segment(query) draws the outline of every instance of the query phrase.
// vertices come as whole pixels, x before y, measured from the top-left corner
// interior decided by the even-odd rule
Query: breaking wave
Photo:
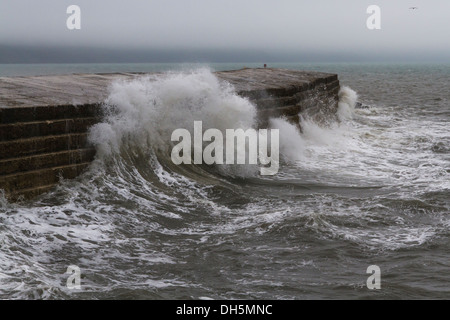
[[[421,248],[449,236],[449,210],[448,129],[446,123],[421,120],[408,116],[408,111],[372,106],[362,109],[354,107],[359,96],[351,88],[343,87],[339,94],[338,121],[324,126],[302,116],[299,124],[293,124],[282,118],[270,119],[270,127],[280,130],[280,173],[270,177],[259,176],[256,166],[198,165],[174,166],[170,157],[172,131],[183,127],[193,133],[193,121],[203,120],[203,129],[247,129],[256,127],[256,108],[250,101],[237,95],[232,85],[219,80],[208,68],[190,72],[153,75],[113,83],[104,106],[105,120],[91,128],[89,139],[97,149],[96,159],[88,171],[75,180],[63,181],[55,190],[32,201],[13,204],[0,197],[0,297],[15,298],[196,298],[298,298],[306,287],[313,296],[328,286],[352,295],[358,285],[349,280],[342,285],[331,276],[343,271],[337,268],[324,275],[323,270],[339,265],[365,272],[362,268],[374,263],[373,258],[384,259],[382,252],[395,252],[417,247],[419,261]],[[84,273],[82,293],[72,293],[65,288],[66,270],[68,265],[78,265]],[[297,292],[291,278],[300,272],[309,276],[298,280],[300,284],[312,277],[305,287]]]

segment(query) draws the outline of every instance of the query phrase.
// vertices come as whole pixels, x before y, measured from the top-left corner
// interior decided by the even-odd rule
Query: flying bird
[[[408,9],[412,10],[416,10],[419,8],[417,7],[411,7]]]

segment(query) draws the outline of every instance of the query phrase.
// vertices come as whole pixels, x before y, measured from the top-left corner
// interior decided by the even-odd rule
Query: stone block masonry
[[[79,74],[67,75],[0,78],[0,187],[11,201],[21,197],[29,198],[50,190],[59,182],[60,178],[70,179],[76,177],[86,169],[95,157],[95,149],[87,143],[88,128],[102,120],[101,105],[107,96],[109,83],[118,78],[131,79],[145,74],[129,73],[115,73],[113,74]],[[338,101],[339,81],[337,75],[324,73],[264,68],[266,69],[245,69],[230,71],[216,72],[218,78],[229,82],[234,86],[238,94],[249,99],[257,106],[259,126],[265,127],[269,118],[283,116],[297,125],[301,114],[319,118],[335,114]]]

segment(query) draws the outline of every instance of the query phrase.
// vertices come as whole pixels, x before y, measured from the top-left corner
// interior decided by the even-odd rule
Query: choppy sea
[[[62,181],[53,191],[28,201],[9,203],[0,196],[0,299],[397,299],[450,299],[450,64],[269,64],[273,67],[338,73],[342,89],[337,121],[325,126],[307,118],[301,118],[302,132],[282,119],[272,119],[271,126],[280,130],[280,168],[276,176],[260,176],[252,168],[202,165],[175,166],[170,159],[170,133],[177,128],[192,128],[193,120],[202,120],[204,125],[213,128],[254,127],[255,107],[217,79],[211,71],[255,67],[263,64],[229,64],[203,65],[155,64],[0,65],[0,76],[102,72],[170,72],[159,79],[142,78],[113,84],[105,106],[114,105],[116,109],[90,130],[90,140],[97,148],[97,158],[84,174],[76,179]],[[67,289],[67,268],[72,265],[79,267],[81,274],[81,289]],[[369,290],[367,267],[377,265],[381,271],[381,290]]]

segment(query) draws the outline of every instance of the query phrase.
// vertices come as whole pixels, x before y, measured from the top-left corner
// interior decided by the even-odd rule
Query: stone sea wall
[[[131,79],[143,74],[121,73],[119,74],[78,74],[68,75],[0,78],[0,187],[9,199],[15,200],[21,197],[29,198],[50,190],[63,178],[68,179],[74,178],[84,171],[95,157],[95,149],[87,143],[88,128],[101,120],[101,105],[107,95],[109,85],[114,79],[121,78]],[[297,125],[301,114],[319,118],[335,114],[338,101],[339,81],[337,75],[325,73],[266,68],[268,69],[245,69],[215,73],[219,78],[229,82],[235,87],[238,94],[251,100],[258,107],[259,127],[265,127],[269,118],[283,116]]]

